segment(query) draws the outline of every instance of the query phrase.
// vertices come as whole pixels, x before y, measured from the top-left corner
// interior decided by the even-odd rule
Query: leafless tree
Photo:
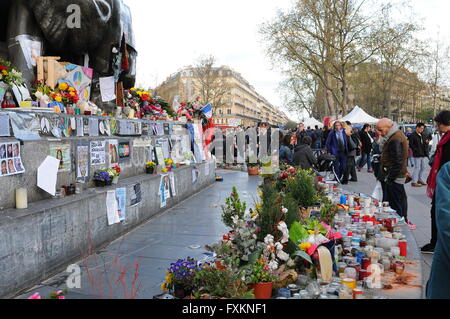
[[[226,74],[227,70],[215,66],[216,60],[215,56],[201,56],[196,62],[193,68],[194,85],[198,93],[199,101],[201,104],[205,105],[209,103],[215,108],[219,108],[229,103],[229,96],[231,92],[232,85],[230,81],[230,76]]]

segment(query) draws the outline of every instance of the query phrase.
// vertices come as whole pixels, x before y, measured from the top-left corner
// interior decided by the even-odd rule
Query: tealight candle
[[[27,195],[27,189],[25,188],[18,188],[20,189],[16,189],[16,194],[15,192],[16,198],[16,208],[19,209],[24,209],[28,208]]]

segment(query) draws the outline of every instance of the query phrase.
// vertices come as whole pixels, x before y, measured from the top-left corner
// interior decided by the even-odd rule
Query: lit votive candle
[[[27,196],[27,189],[25,188],[18,188],[20,189],[16,189],[16,209],[25,209],[28,207]]]

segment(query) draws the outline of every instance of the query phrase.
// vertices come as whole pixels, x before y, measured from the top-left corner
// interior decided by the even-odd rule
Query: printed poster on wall
[[[92,141],[94,142],[90,142],[90,150],[91,166],[98,165],[104,165],[106,162],[106,150],[105,152],[106,141]]]
[[[131,151],[130,142],[128,141],[124,142],[120,142],[118,147],[119,159],[122,160],[128,160],[131,156]]]
[[[116,189],[116,197],[118,209],[118,213],[119,219],[120,221],[124,221],[126,218],[126,188],[120,188]]]
[[[141,184],[139,183],[134,185],[133,190],[131,194],[131,206],[134,206],[138,204],[142,201]]]
[[[109,140],[109,151],[110,167],[112,167],[118,164],[119,162],[119,149],[118,140]]]
[[[110,226],[117,223],[120,223],[120,220],[118,212],[118,206],[116,196],[116,191],[112,190],[107,192],[106,202],[107,212],[108,225]]]
[[[51,145],[50,148],[50,153],[49,155],[59,160],[59,172],[70,171],[71,171],[71,146],[72,145],[69,144],[65,145]]]
[[[160,185],[159,189],[160,201],[160,207],[163,208],[167,206],[167,199],[171,198],[170,197],[170,180],[168,175],[166,174],[162,175],[161,176]]]
[[[172,197],[176,196],[176,190],[175,177],[174,172],[169,172],[170,183],[171,189],[171,195]]]
[[[89,178],[89,146],[85,145],[80,145],[78,146],[77,147],[77,161],[76,159],[77,167],[77,182],[84,183],[88,182]]]
[[[0,176],[8,176],[12,175],[21,174],[25,172],[25,168],[24,167],[21,159],[20,144],[19,142],[8,142],[0,144],[0,163],[1,167]]]

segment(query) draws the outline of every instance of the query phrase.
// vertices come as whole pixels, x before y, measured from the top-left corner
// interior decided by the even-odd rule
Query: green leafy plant
[[[249,284],[254,284],[263,283],[274,282],[276,281],[276,277],[270,273],[270,271],[269,267],[259,260],[254,263],[251,264],[245,269],[246,273],[246,283]]]
[[[261,201],[260,205],[258,205],[258,211],[259,217],[257,221],[258,226],[261,228],[261,232],[258,234],[258,238],[260,241],[264,241],[264,238],[269,234],[274,236],[277,241],[280,236],[280,232],[278,231],[277,227],[280,221],[284,219],[284,215],[282,212],[282,197],[279,193],[276,187],[275,183],[268,182],[261,185],[260,193]]]
[[[310,207],[316,204],[319,199],[317,191],[314,184],[314,178],[311,171],[307,170],[298,170],[293,179],[288,179],[286,182],[286,193],[291,195],[292,198],[296,199],[297,203],[299,207]]]
[[[241,202],[240,198],[236,187],[232,187],[232,192],[230,197],[226,198],[226,204],[222,206],[222,220],[225,225],[230,228],[234,228],[233,221],[233,217],[237,216],[242,219],[246,211],[246,202]]]
[[[231,269],[219,270],[215,268],[206,266],[208,267],[203,267],[195,273],[193,281],[194,290],[193,294],[194,298],[201,298],[207,296],[213,299],[225,298],[228,299],[254,299],[253,293],[249,292],[246,284],[242,279],[242,271],[236,271]]]

